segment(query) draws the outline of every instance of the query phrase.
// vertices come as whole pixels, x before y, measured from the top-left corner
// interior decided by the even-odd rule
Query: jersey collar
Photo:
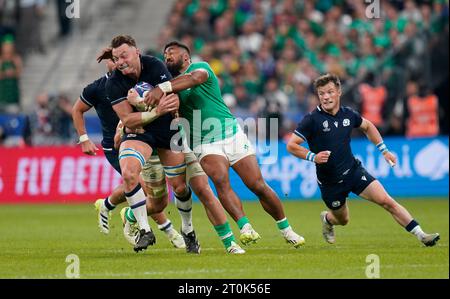
[[[333,117],[339,117],[337,116],[341,113],[342,109],[342,105],[341,108],[340,106],[338,112],[334,115],[331,114],[323,110],[320,106],[319,104],[316,108],[317,109],[319,113],[327,115]]]

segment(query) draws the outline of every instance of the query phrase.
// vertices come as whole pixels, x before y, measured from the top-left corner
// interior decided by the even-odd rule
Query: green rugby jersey
[[[185,74],[198,69],[205,69],[208,73],[208,79],[203,83],[194,87],[178,92],[180,100],[180,110],[181,117],[185,118],[189,123],[190,144],[192,149],[197,145],[210,143],[234,136],[237,130],[237,121],[224,102],[222,98],[218,79],[207,62],[197,62],[191,64],[184,73]]]

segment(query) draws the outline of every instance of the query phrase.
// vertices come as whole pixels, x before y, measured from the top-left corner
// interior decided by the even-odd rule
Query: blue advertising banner
[[[385,143],[388,147],[397,157],[397,165],[392,169],[374,145],[364,138],[355,138],[352,142],[352,149],[354,154],[362,163],[367,170],[383,184],[385,188],[392,196],[401,197],[430,196],[449,196],[449,190],[449,141],[447,136],[437,138],[412,139],[400,138],[384,138]],[[316,180],[315,165],[311,162],[299,159],[288,153],[286,149],[286,143],[279,141],[275,153],[264,155],[258,155],[261,171],[266,181],[282,199],[320,199],[320,192]],[[234,171],[230,169],[230,179],[232,188],[240,198],[248,200],[255,200],[256,196],[250,191],[245,186]]]

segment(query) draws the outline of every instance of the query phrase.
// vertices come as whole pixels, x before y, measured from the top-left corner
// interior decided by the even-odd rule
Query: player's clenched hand
[[[315,157],[314,158],[314,162],[318,164],[322,164],[327,163],[331,153],[330,151],[322,151],[318,153],[317,153]]]
[[[157,87],[153,89],[145,94],[144,101],[145,102],[147,106],[149,106],[153,107],[158,105],[160,99],[163,97],[164,93],[159,87]]]
[[[128,91],[127,98],[128,102],[133,106],[137,106],[136,105],[138,102],[138,95],[137,91],[133,88],[132,88]]]
[[[394,167],[396,164],[397,160],[395,156],[396,155],[394,155],[390,152],[389,151],[385,151],[383,154],[383,155],[385,159],[390,165],[392,167]]]
[[[176,112],[179,108],[179,98],[177,94],[173,94],[165,95],[164,93],[164,95],[160,100],[158,105],[156,109],[158,114],[161,115],[171,112]]]
[[[98,151],[98,149],[95,145],[91,140],[88,140],[81,143],[81,148],[83,153],[89,155],[96,155],[96,151]]]
[[[147,110],[147,106],[142,99],[141,97],[140,99],[138,92],[133,88],[132,88],[128,91],[127,98],[128,102],[137,109],[137,110],[142,112]]]

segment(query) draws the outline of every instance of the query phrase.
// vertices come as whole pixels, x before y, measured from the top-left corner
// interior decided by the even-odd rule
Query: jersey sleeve
[[[96,106],[97,104],[98,99],[97,96],[97,87],[95,83],[93,82],[85,87],[80,95],[80,97],[81,101],[90,107]]]
[[[349,110],[352,114],[353,116],[353,120],[354,128],[357,128],[361,126],[362,122],[362,118],[360,114],[360,113],[353,109],[349,108]]]
[[[312,135],[312,131],[313,123],[312,119],[311,114],[307,114],[298,125],[297,129],[293,133],[307,142],[308,140]]]
[[[191,72],[197,70],[205,70],[208,74],[208,80],[210,80],[214,75],[214,73],[210,65],[206,62],[202,62],[204,61],[200,62],[192,63],[190,67],[189,68],[189,72]]]
[[[122,90],[122,88],[117,84],[110,79],[108,79],[108,80],[105,87],[106,87],[106,95],[108,100],[111,104],[113,106],[127,99],[128,90]]]

